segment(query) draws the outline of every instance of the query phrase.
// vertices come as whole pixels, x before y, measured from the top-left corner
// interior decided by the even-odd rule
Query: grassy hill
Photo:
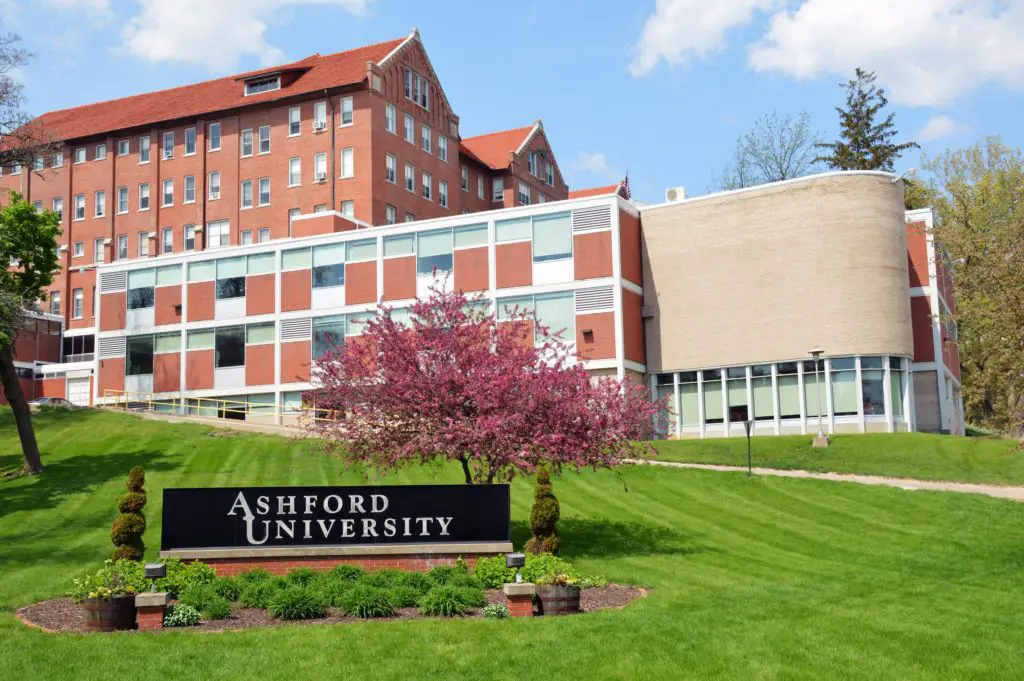
[[[836,483],[645,467],[566,476],[554,482],[562,507],[563,554],[587,571],[651,588],[651,596],[624,609],[570,618],[527,621],[424,621],[300,627],[207,634],[187,632],[77,636],[49,635],[23,627],[11,614],[20,605],[62,594],[73,577],[100,562],[110,549],[107,535],[127,470],[137,464],[147,468],[149,555],[156,555],[160,530],[160,490],[166,486],[326,484],[358,482],[359,475],[341,472],[340,462],[315,451],[313,443],[270,436],[220,434],[203,427],[140,420],[127,415],[83,411],[40,414],[37,426],[47,472],[39,478],[0,478],[0,679],[354,679],[779,679],[1020,679],[1020,652],[1024,637],[1024,505],[972,495],[917,492]],[[0,471],[17,468],[21,457],[9,412],[0,412]],[[416,468],[388,478],[386,482],[459,482],[456,467]],[[519,481],[512,488],[515,543],[524,541],[531,486]]]

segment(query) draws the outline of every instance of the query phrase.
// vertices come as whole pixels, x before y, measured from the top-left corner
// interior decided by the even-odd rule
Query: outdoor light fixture
[[[155,580],[165,578],[167,574],[166,563],[146,563],[144,567],[144,578],[151,580],[151,592],[155,592]]]
[[[519,571],[519,569],[525,566],[525,554],[521,553],[510,553],[506,555],[506,567],[512,568],[516,568],[515,583],[522,583],[522,577]]]
[[[912,181],[916,179],[916,169],[910,168],[898,176],[893,178],[891,181],[892,184],[897,184],[901,181],[905,179]]]
[[[746,434],[747,440],[748,466],[748,477],[752,477],[752,467],[751,444],[751,438],[754,421],[749,418],[743,422]]]
[[[828,439],[823,432],[821,402],[821,389],[819,373],[819,360],[824,351],[820,346],[816,346],[807,352],[813,357],[815,371],[817,400],[818,424],[818,432],[813,442],[812,446],[817,447],[828,447]]]

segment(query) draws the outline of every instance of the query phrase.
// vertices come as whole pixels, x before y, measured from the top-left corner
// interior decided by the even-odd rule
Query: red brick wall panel
[[[264,385],[274,385],[275,363],[274,356],[275,348],[274,344],[261,344],[259,345],[247,345],[245,359],[245,378],[247,386]]]
[[[929,301],[927,297],[920,296],[911,298],[911,316],[914,352],[913,361],[918,362],[927,362],[934,361],[933,319]]]
[[[281,308],[283,312],[291,311],[308,310],[311,306],[311,269],[286,271],[281,273]]]
[[[126,320],[126,292],[118,292],[116,293],[109,293],[101,295],[100,300],[101,309],[100,312],[100,331],[120,330],[125,328]]]
[[[416,298],[416,260],[415,256],[396,258],[391,258],[383,260],[383,297],[384,301]]]
[[[645,333],[641,310],[643,302],[642,296],[627,290],[622,290],[623,307],[624,354],[626,359],[645,365]]]
[[[125,358],[110,358],[108,359],[101,359],[99,363],[99,379],[98,394],[101,399],[105,396],[105,390],[124,390]]]
[[[908,223],[907,228],[908,257],[910,288],[929,286],[929,274],[927,240],[927,236],[925,222]]]
[[[462,249],[454,251],[454,286],[457,291],[470,292],[487,290],[489,286],[489,275],[488,252],[487,246],[478,248]]]
[[[619,210],[620,243],[622,276],[626,279],[642,287],[643,281],[641,247],[641,233],[639,219],[623,210]]]
[[[610,359],[616,357],[615,346],[615,317],[614,312],[602,312],[576,316],[576,342],[578,358],[583,360],[604,359]],[[589,334],[583,332],[590,330]]]
[[[311,340],[280,343],[281,361],[281,383],[308,382],[310,377],[311,351]]]
[[[155,288],[154,317],[156,325],[176,324],[182,322],[182,288],[179,284],[171,286],[163,286]]]
[[[255,315],[270,314],[275,312],[275,274],[263,274],[248,276],[246,280],[246,315]]]
[[[39,389],[37,392],[38,397],[66,397],[66,382],[64,378],[52,378],[39,381]]]
[[[167,392],[174,392],[180,390],[181,352],[154,354],[153,361],[154,366],[153,389],[154,393]]]
[[[187,322],[213,320],[215,316],[215,303],[216,283],[212,281],[205,281],[201,282],[192,282],[187,284],[188,307],[187,312]]]
[[[347,305],[366,303],[372,303],[377,301],[377,261],[372,261],[347,264],[345,268],[345,301]]]
[[[507,288],[521,286],[528,286],[532,284],[532,242],[518,242],[509,244],[497,244],[496,249],[496,288]]]
[[[355,565],[367,570],[392,569],[426,572],[439,565],[454,565],[458,557],[432,554],[408,554],[406,555],[380,555],[324,557],[286,556],[258,558],[214,558],[201,561],[212,566],[219,576],[234,576],[253,569],[262,569],[277,575],[284,575],[299,567],[304,567],[324,571],[329,570],[340,564]],[[474,566],[477,560],[495,554],[463,554],[462,558],[470,567]]]
[[[613,276],[611,232],[599,232],[595,233],[575,235],[573,239],[574,259],[574,279],[579,280]]]
[[[186,352],[186,390],[193,390],[212,389],[214,385],[214,350],[209,349],[205,350],[194,350]]]

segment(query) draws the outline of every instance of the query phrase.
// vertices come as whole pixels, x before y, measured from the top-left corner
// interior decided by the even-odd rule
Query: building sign
[[[261,547],[510,542],[510,491],[508,485],[463,485],[444,485],[318,487],[168,488],[163,491],[162,550]]]

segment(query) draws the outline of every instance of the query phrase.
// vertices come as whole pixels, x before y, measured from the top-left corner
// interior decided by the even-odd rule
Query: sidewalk
[[[847,473],[819,472],[754,467],[753,472],[758,475],[825,480],[894,487],[906,490],[924,490],[978,494],[1020,502],[1024,502],[1024,487],[922,480]],[[669,467],[728,472],[747,472],[747,467],[723,465],[673,462],[654,460],[626,460],[627,464],[652,465]]]

